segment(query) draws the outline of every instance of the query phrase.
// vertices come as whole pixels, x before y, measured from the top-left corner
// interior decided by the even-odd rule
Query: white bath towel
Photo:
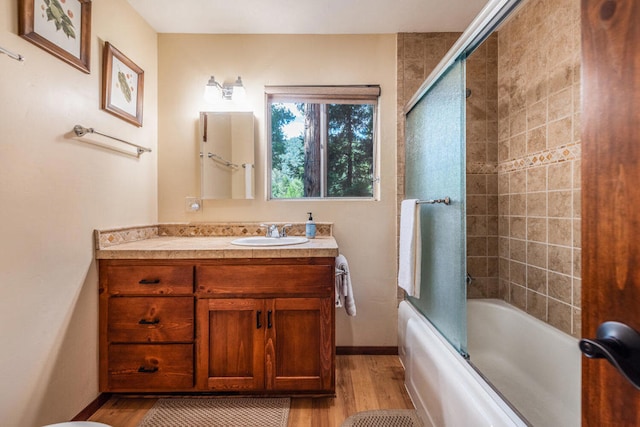
[[[408,295],[418,298],[420,297],[420,283],[421,247],[420,224],[420,207],[417,199],[402,200],[401,207],[400,231],[399,244],[399,256],[398,285],[406,291]]]
[[[346,257],[341,254],[336,257],[336,271],[335,282],[336,292],[335,301],[336,307],[340,307],[344,306],[346,311],[349,316],[356,316],[356,308],[352,285],[349,267]]]

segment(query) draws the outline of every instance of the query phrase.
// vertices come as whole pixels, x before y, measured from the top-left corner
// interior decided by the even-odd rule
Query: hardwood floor
[[[298,397],[292,398],[288,427],[339,427],[347,417],[361,411],[380,409],[413,409],[412,403],[404,387],[404,371],[397,356],[381,355],[338,355],[336,359],[336,398],[310,398]],[[155,402],[157,398],[114,396],[88,419],[92,421],[100,422],[116,427],[135,427]]]

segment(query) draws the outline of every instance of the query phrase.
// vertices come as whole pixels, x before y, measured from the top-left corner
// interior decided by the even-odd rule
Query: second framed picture
[[[137,126],[142,126],[143,110],[144,71],[107,41],[104,46],[103,61],[102,90],[102,108],[108,112],[120,118]]]

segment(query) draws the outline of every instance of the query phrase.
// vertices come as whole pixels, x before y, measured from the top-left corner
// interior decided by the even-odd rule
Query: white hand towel
[[[245,199],[254,199],[253,188],[253,164],[249,163],[243,164],[244,170],[245,194]]]
[[[335,280],[336,290],[336,307],[342,307],[343,305],[342,301],[344,298],[344,306],[346,311],[349,316],[356,316],[356,307],[353,292],[349,267],[346,257],[341,254],[336,258],[336,276]]]
[[[408,295],[418,298],[420,297],[421,235],[420,237],[420,207],[417,199],[402,200],[401,208],[399,251],[398,285],[406,291]]]

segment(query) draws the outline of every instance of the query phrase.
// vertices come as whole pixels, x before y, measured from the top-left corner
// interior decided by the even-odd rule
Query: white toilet
[[[96,422],[86,421],[73,421],[69,422],[65,422],[47,425],[42,427],[113,427],[106,424]]]

